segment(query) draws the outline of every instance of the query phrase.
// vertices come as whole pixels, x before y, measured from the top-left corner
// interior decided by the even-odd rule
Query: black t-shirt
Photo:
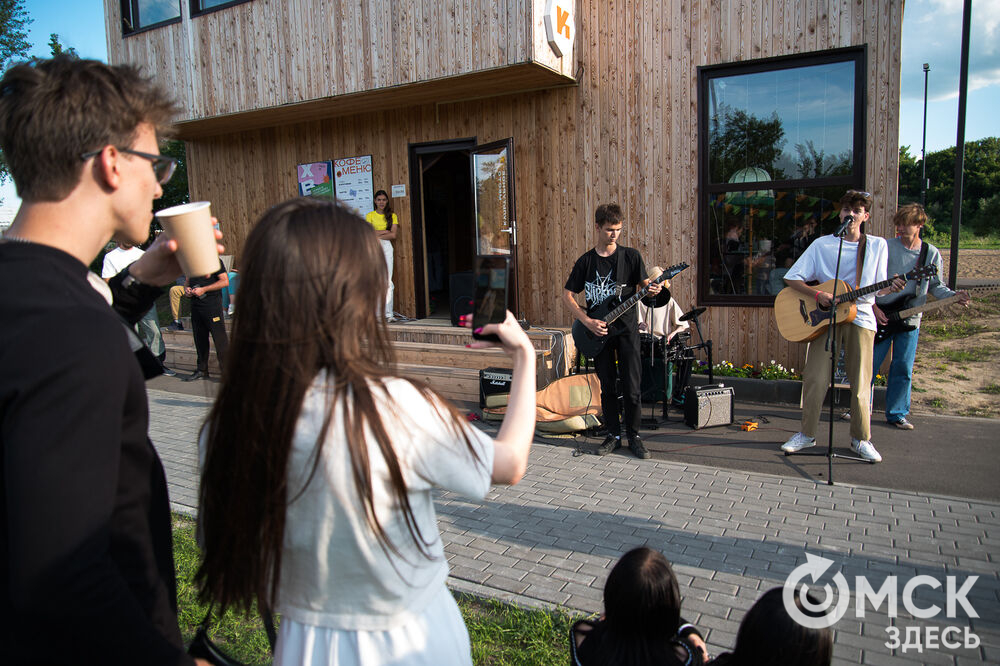
[[[625,300],[636,293],[636,287],[647,277],[647,271],[640,253],[632,247],[618,246],[615,252],[607,257],[601,257],[594,248],[582,255],[576,262],[565,284],[565,289],[574,293],[584,292],[588,312],[592,311],[593,307],[606,301],[609,297],[620,295],[621,300]],[[637,313],[633,307],[614,323],[620,328],[633,333],[637,332]],[[619,258],[621,265],[621,275],[619,275]]]
[[[42,245],[0,242],[0,381],[0,572],[0,634],[5,663],[89,664],[94,663],[189,664],[177,622],[169,500],[163,466],[147,435],[148,407],[142,373],[130,349],[120,319],[88,282],[86,265],[62,251]],[[160,290],[134,287],[124,293],[115,279],[110,280],[116,311],[131,323],[148,311]],[[147,297],[129,300],[140,291]]]
[[[192,306],[202,310],[221,310],[223,301],[221,290],[205,292],[200,298],[191,298]],[[220,274],[226,273],[225,267],[220,259],[220,267],[218,271],[206,277],[198,277],[189,279],[189,285],[191,288],[198,287],[203,287],[215,283],[219,278]]]

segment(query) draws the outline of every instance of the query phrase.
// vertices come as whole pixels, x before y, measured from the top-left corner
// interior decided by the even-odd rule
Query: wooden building
[[[848,188],[871,191],[877,201],[868,232],[886,236],[896,197],[902,0],[397,0],[160,0],[105,0],[109,61],[139,64],[176,95],[183,109],[177,129],[187,144],[191,198],[211,201],[237,259],[248,229],[266,208],[297,193],[297,164],[371,155],[374,189],[406,188],[392,203],[402,222],[395,258],[396,310],[413,318],[446,314],[459,289],[449,277],[469,271],[478,248],[512,251],[516,267],[516,309],[534,325],[567,326],[572,320],[559,298],[573,261],[594,244],[593,211],[598,204],[618,201],[627,214],[623,243],[640,249],[648,266],[687,262],[692,266],[674,280],[672,291],[682,307],[707,306],[702,328],[714,341],[715,359],[754,363],[773,359],[800,368],[805,348],[783,341],[774,325],[771,302],[783,268],[810,232],[829,232],[839,196]]]

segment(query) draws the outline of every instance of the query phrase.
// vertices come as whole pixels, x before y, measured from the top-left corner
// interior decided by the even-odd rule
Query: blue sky
[[[930,63],[927,141],[928,152],[955,145],[957,134],[957,101],[961,38],[962,0],[906,0],[903,26],[900,119],[900,145],[910,145],[910,153],[919,156],[922,138],[924,79],[922,63]],[[974,0],[973,7],[966,140],[1000,135],[1000,123],[994,114],[1000,107],[1000,0]],[[49,55],[47,44],[51,33],[58,33],[62,45],[75,47],[82,57],[107,60],[103,0],[26,0],[25,5],[32,22],[28,39],[35,45],[32,55]],[[5,183],[0,190],[5,207],[17,207],[18,202],[12,183]]]

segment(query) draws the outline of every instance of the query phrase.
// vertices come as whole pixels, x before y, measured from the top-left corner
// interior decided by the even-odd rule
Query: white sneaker
[[[234,304],[231,303],[228,307],[228,309],[227,314],[231,316],[232,315],[234,314]]]
[[[805,436],[802,432],[796,432],[785,444],[781,446],[781,451],[788,453],[793,453],[801,450],[802,449],[812,447],[816,445],[816,439]]]
[[[870,441],[861,441],[852,438],[851,445],[851,449],[864,459],[871,462],[881,462],[882,458]]]

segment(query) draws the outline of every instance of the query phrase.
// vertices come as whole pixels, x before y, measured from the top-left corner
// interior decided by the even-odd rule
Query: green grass
[[[964,374],[958,373],[954,375],[954,378],[961,381],[969,381],[972,379]]]
[[[965,350],[958,350],[948,349],[934,352],[934,356],[944,359],[951,363],[979,362],[988,360],[994,354],[994,350],[988,347],[976,347]],[[947,368],[943,364],[939,369]]]
[[[921,334],[938,339],[944,340],[948,340],[964,338],[987,330],[986,326],[979,323],[962,319],[956,321],[926,324],[921,326]]]
[[[474,664],[490,665],[531,666],[537,664],[565,664],[569,654],[568,634],[574,619],[564,612],[549,612],[523,609],[491,600],[462,597],[458,601],[470,635]]]
[[[989,394],[1000,394],[1000,384],[996,383],[992,383],[980,389],[981,392]]]
[[[942,409],[946,407],[944,400],[940,398],[935,398],[930,401],[930,406],[935,408]]]
[[[499,666],[527,666],[566,663],[569,654],[568,635],[574,618],[565,613],[523,609],[495,601],[457,595],[457,600],[470,635],[474,663],[478,665]],[[206,611],[206,607],[199,603],[193,578],[200,561],[200,552],[194,540],[195,521],[180,514],[173,514],[174,555],[177,574],[179,621],[185,644],[191,640]],[[215,643],[233,657],[251,664],[268,664],[272,660],[262,622],[258,616],[247,618],[229,611],[221,618],[213,618],[210,635]]]
[[[178,593],[178,617],[182,635],[186,644],[192,639],[207,610],[198,600],[194,577],[200,562],[200,551],[194,540],[195,523],[192,519],[180,514],[173,514],[174,554]],[[220,619],[216,611],[210,626],[210,635],[214,643],[234,658],[247,663],[258,664],[271,662],[270,651],[266,634],[259,616],[243,617],[230,610]]]

